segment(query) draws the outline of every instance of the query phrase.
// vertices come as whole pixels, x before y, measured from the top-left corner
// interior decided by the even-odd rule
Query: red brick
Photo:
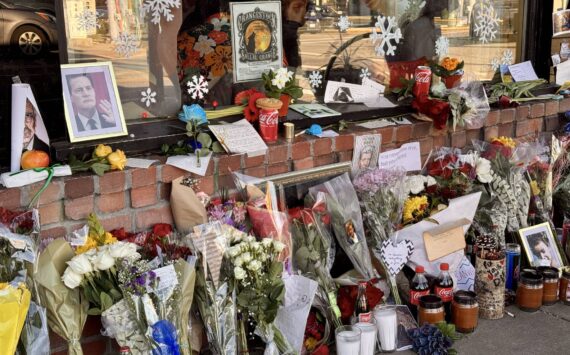
[[[271,176],[286,173],[290,171],[290,168],[288,163],[279,163],[281,164],[276,164],[268,165],[267,168],[267,176]]]
[[[520,137],[525,136],[531,133],[533,133],[532,132],[529,121],[520,121],[522,122],[517,122],[516,127],[516,137]]]
[[[514,135],[514,123],[512,122],[508,123],[507,123],[499,125],[499,136],[513,137]]]
[[[444,135],[440,136],[433,136],[433,147],[435,148],[448,146],[449,144],[449,139],[448,135]]]
[[[423,154],[429,154],[429,153],[433,148],[433,142],[434,138],[432,137],[426,137],[419,140],[420,146],[420,153]]]
[[[13,210],[19,209],[22,205],[21,204],[21,188],[12,188],[10,189],[0,188],[0,207],[1,207]]]
[[[485,120],[485,126],[487,127],[491,126],[495,126],[500,123],[501,115],[501,111],[499,110],[493,110],[489,112]]]
[[[398,143],[402,143],[411,140],[412,136],[412,126],[414,125],[400,125],[395,128],[396,130],[396,136],[395,141]]]
[[[336,153],[338,162],[344,162],[351,161],[352,159],[352,151],[341,151]]]
[[[133,188],[155,184],[157,180],[156,172],[157,170],[156,166],[152,166],[147,169],[135,169],[131,171],[132,179],[131,186]]]
[[[546,102],[545,107],[545,116],[557,115],[559,111],[560,104],[558,100],[550,100]]]
[[[85,219],[89,213],[93,212],[94,207],[93,206],[94,199],[93,196],[86,196],[81,198],[65,200],[65,216],[70,219],[74,220],[78,220]]]
[[[60,238],[66,236],[67,232],[65,228],[61,226],[57,226],[59,227],[47,228],[42,228],[40,234],[41,239],[47,238],[51,238],[55,239]]]
[[[481,140],[482,137],[481,136],[483,132],[483,130],[479,129],[473,129],[471,130],[466,130],[466,144],[470,144],[473,140]]]
[[[124,214],[122,215],[114,216],[110,217],[106,217],[100,218],[100,222],[105,230],[111,230],[116,229],[123,228],[127,231],[132,231],[132,223],[131,218],[129,214]]]
[[[330,138],[319,138],[313,141],[313,152],[314,156],[329,155],[332,151],[332,139]]]
[[[217,162],[217,172],[221,175],[231,174],[231,172],[241,170],[241,164],[242,154],[235,154],[233,155],[218,155],[219,159]]]
[[[491,127],[486,127],[484,133],[484,140],[488,142],[492,140],[491,139],[495,138],[499,136],[499,127],[497,126],[493,126]]]
[[[243,157],[244,164],[243,165],[244,168],[247,168],[259,166],[264,164],[265,160],[265,155],[263,155],[252,157],[248,157],[247,154],[244,154]]]
[[[570,98],[565,98],[561,100],[559,106],[559,113],[564,113],[568,111],[570,111]]]
[[[502,109],[500,112],[500,121],[502,124],[507,123],[513,122],[515,120],[516,116],[516,112],[517,112],[515,108],[509,108],[505,109]]]
[[[270,164],[283,162],[288,160],[288,145],[282,144],[278,145],[270,145],[268,148],[268,163]]]
[[[117,192],[124,191],[125,189],[126,176],[124,171],[113,172],[107,173],[99,178],[99,193],[104,194]]]
[[[104,194],[99,195],[97,199],[97,207],[100,212],[105,213],[109,213],[121,210],[125,208],[125,191],[120,192]]]
[[[560,118],[557,113],[556,115],[548,116],[544,118],[545,131],[551,132],[556,131],[560,128],[561,125]]]
[[[451,134],[451,146],[457,148],[462,148],[466,146],[467,141],[466,132],[464,131],[457,131],[452,133]]]
[[[83,176],[85,177],[71,178],[65,180],[65,199],[73,199],[81,197],[93,195],[94,191],[94,181],[93,176]]]
[[[397,148],[397,145],[394,143],[387,145],[382,147],[383,152],[385,152],[393,150]]]
[[[311,153],[311,143],[307,141],[302,141],[304,142],[299,142],[291,144],[291,156],[293,160],[299,160],[308,157],[312,156]]]
[[[440,129],[435,128],[432,124],[432,126],[430,130],[430,135],[434,137],[437,136],[447,136],[449,132],[448,128],[446,125],[444,128]]]
[[[384,145],[389,144],[393,142],[395,137],[395,128],[391,126],[389,127],[383,127],[375,130],[375,132],[381,135],[382,139],[381,144]]]
[[[423,138],[429,136],[430,131],[433,124],[434,123],[428,122],[420,122],[422,121],[413,124],[413,133],[412,138],[415,139]]]
[[[350,150],[354,148],[354,139],[355,139],[353,134],[342,134],[336,137],[335,138],[335,151],[341,151]]]
[[[266,176],[266,170],[265,165],[261,165],[261,166],[244,169],[244,174],[250,176],[261,178]]]
[[[173,181],[175,179],[179,177],[188,175],[190,174],[186,171],[170,165],[163,165],[161,168],[161,182],[165,183],[169,183]]]
[[[530,115],[530,117],[533,118],[543,117],[545,114],[545,103],[536,103],[531,106]]]
[[[147,229],[152,226],[158,223],[165,223],[172,224],[173,222],[171,211],[169,205],[158,207],[154,207],[146,210],[136,211],[136,230],[142,230]]]
[[[42,226],[62,221],[62,209],[63,201],[57,201],[44,205],[39,206],[40,221]]]
[[[527,119],[530,117],[530,105],[523,105],[516,108],[517,111],[516,116],[516,120],[519,121]]]
[[[131,208],[139,208],[149,206],[155,204],[157,201],[157,185],[150,185],[138,188],[133,188],[131,191]]]
[[[48,186],[42,193],[39,199],[40,205],[48,204],[52,202],[60,200],[63,198],[62,183],[61,181],[52,181]],[[28,205],[38,192],[43,188],[45,181],[36,183],[23,188],[26,192],[26,196],[24,199],[24,205]]]
[[[313,168],[315,165],[314,159],[311,157],[303,159],[294,161],[293,162],[293,166],[294,170],[303,170]]]
[[[315,166],[321,166],[333,164],[336,162],[335,156],[331,154],[331,155],[324,156],[320,156],[315,158]]]
[[[542,117],[538,118],[534,118],[530,120],[529,121],[529,125],[530,133],[535,133],[542,132],[543,130],[543,123],[544,121]]]

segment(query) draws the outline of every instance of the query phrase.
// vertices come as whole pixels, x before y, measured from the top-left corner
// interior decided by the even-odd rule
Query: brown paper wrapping
[[[204,206],[197,197],[193,189],[192,188],[181,184],[183,177],[180,177],[172,181],[172,186],[170,202],[173,216],[177,230],[183,233],[187,233],[191,231],[194,226],[206,223],[208,218],[206,210]]]
[[[201,350],[192,348],[194,344],[189,338],[188,330],[190,311],[193,299],[195,281],[196,277],[195,268],[185,261],[180,259],[173,265],[177,274],[180,275],[180,295],[179,306],[176,311],[180,313],[180,324],[176,325],[180,332],[180,348],[183,355],[191,355],[191,349],[196,350]]]
[[[81,295],[79,288],[72,290],[66,287],[62,281],[61,278],[67,266],[66,262],[70,260],[75,255],[70,245],[64,239],[56,239],[48,245],[48,246],[41,254],[38,261],[38,266],[34,278],[38,286],[39,297],[47,309],[48,324],[55,333],[68,341],[69,355],[82,355],[83,353],[80,342],[80,338],[87,318],[88,302]]]
[[[475,269],[476,269],[475,289],[479,306],[479,316],[484,319],[499,319],[503,317],[504,313],[505,276],[505,258],[498,260],[488,260],[477,257]]]

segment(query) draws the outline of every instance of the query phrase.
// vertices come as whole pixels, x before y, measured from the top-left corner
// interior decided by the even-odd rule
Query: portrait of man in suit
[[[71,103],[72,103],[77,130],[78,132],[91,131],[107,128],[116,127],[117,123],[114,116],[111,103],[107,99],[98,100],[96,91],[91,77],[87,74],[69,74],[66,78],[70,94]]]
[[[49,154],[50,150],[49,145],[37,136],[36,132],[37,118],[37,113],[35,107],[29,99],[26,99],[25,120],[23,135],[23,150],[40,150],[45,152]]]

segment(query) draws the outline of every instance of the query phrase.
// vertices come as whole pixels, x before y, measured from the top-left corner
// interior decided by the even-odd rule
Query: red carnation
[[[158,237],[165,237],[169,235],[173,230],[171,224],[160,223],[153,226],[152,231],[153,235],[154,235]]]

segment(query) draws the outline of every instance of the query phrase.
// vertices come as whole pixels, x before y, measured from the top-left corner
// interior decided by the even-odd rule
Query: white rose
[[[71,268],[72,267],[68,267],[64,272],[62,279],[63,282],[66,286],[67,287],[71,289],[75,289],[77,287],[81,284],[83,280],[83,276],[74,272]]]
[[[477,160],[476,171],[477,175],[477,179],[482,183],[490,183],[493,179],[491,165],[490,161],[484,158],[480,158]]]
[[[285,248],[285,244],[279,241],[274,241],[273,245],[276,252],[280,252]]]
[[[106,270],[114,266],[115,264],[115,259],[110,255],[109,251],[100,251],[96,256],[93,263],[95,269],[98,270]]]
[[[269,247],[272,243],[272,239],[270,238],[263,238],[261,242],[264,247]]]
[[[256,260],[253,260],[247,267],[250,271],[255,272],[259,270],[260,270],[261,266],[262,266],[260,261]]]
[[[245,278],[246,277],[246,273],[245,270],[240,267],[235,267],[234,270],[234,276],[236,280],[241,280]]]
[[[252,259],[252,257],[250,253],[249,252],[245,252],[247,253],[242,254],[242,260],[246,263],[250,262]]]
[[[241,248],[238,244],[238,246],[234,246],[229,248],[228,251],[229,256],[233,258],[234,258],[241,253]]]
[[[81,254],[74,257],[68,262],[67,263],[74,273],[81,275],[83,275],[89,273],[93,271],[93,268],[88,256],[84,254]]]
[[[427,186],[429,187],[437,184],[437,181],[433,177],[428,175],[427,178]]]
[[[426,180],[425,176],[419,175],[412,175],[414,176],[410,176],[406,177],[405,182],[406,189],[408,193],[417,194],[418,194],[424,190],[424,184]]]
[[[110,255],[114,258],[126,258],[136,256],[141,256],[136,252],[137,248],[136,244],[132,243],[124,242],[117,242],[110,245],[109,249]]]

